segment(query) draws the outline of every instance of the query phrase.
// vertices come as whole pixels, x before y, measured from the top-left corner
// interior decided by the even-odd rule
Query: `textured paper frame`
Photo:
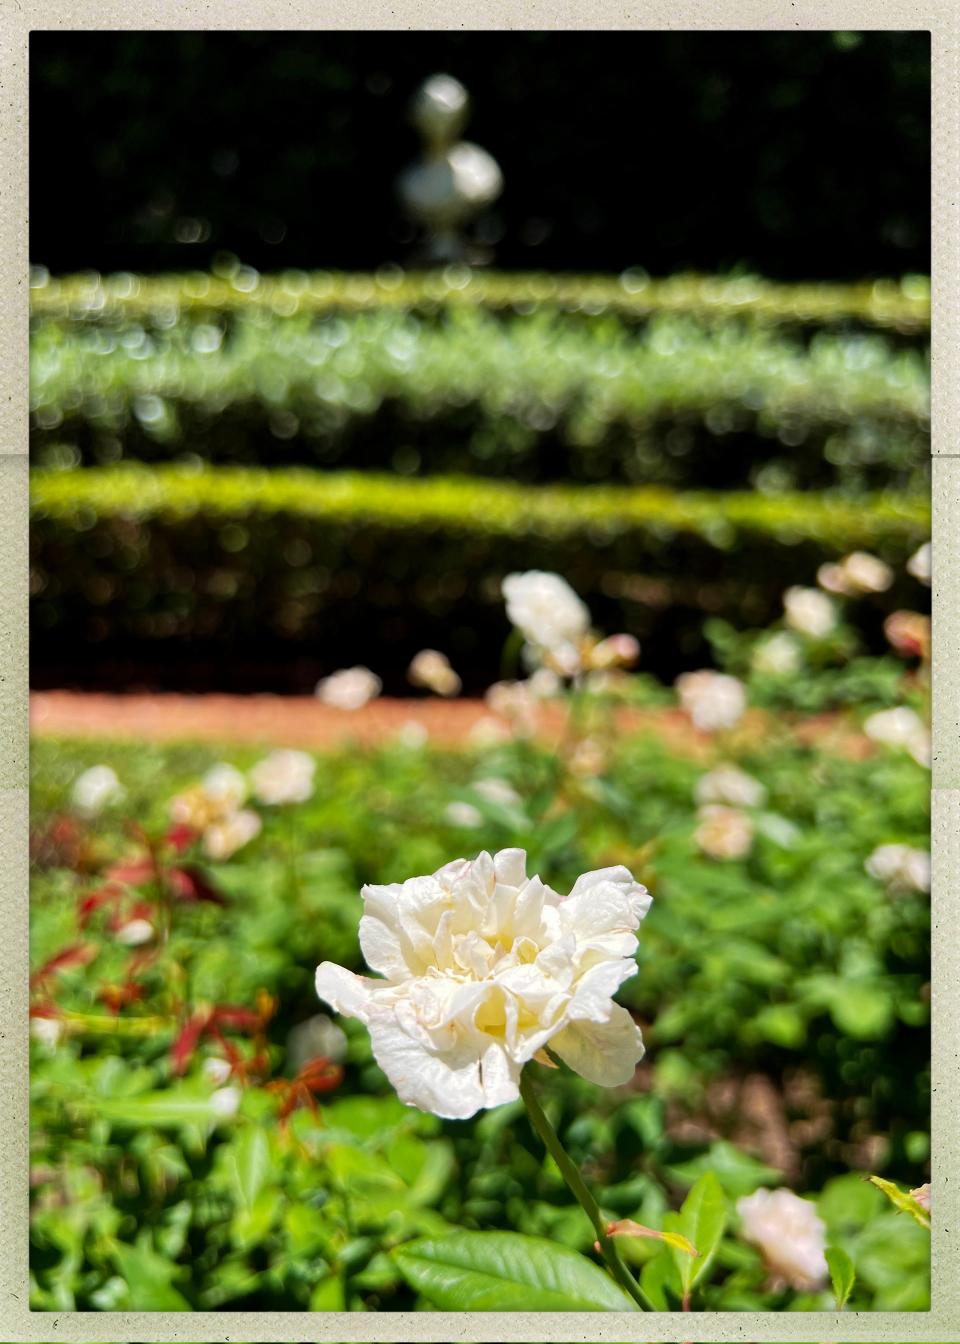
[[[956,935],[960,882],[960,460],[956,438],[960,427],[960,8],[951,0],[673,0],[635,4],[627,0],[489,0],[482,10],[462,0],[234,0],[214,5],[178,0],[154,0],[149,9],[137,0],[0,0],[0,174],[3,322],[0,328],[0,804],[0,1094],[4,1100],[0,1150],[0,1334],[3,1340],[272,1341],[288,1340],[519,1341],[681,1340],[695,1331],[702,1341],[742,1340],[933,1341],[960,1341],[960,950]],[[28,1308],[28,874],[27,395],[27,48],[30,29],[198,29],[242,30],[610,29],[615,30],[926,30],[931,32],[933,76],[933,419],[934,585],[932,831],[933,863],[933,1161],[932,1308],[928,1313],[804,1313],[484,1313],[30,1312]]]

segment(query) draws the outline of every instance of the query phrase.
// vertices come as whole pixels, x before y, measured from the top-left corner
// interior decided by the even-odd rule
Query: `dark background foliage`
[[[929,270],[929,37],[924,32],[802,33],[324,33],[34,33],[31,51],[31,241],[33,261],[60,272],[87,267],[141,271],[208,267],[225,248],[263,271],[292,266],[364,269],[409,258],[412,235],[395,202],[394,177],[419,151],[405,114],[410,94],[427,74],[444,70],[462,79],[474,97],[474,114],[466,134],[495,154],[507,183],[501,201],[479,226],[500,267],[612,271],[638,265],[659,276],[683,268],[718,272],[741,266],[775,278],[849,279]]]

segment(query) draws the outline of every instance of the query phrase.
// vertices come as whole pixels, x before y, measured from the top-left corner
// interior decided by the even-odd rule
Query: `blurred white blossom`
[[[785,1188],[773,1191],[761,1189],[737,1202],[737,1211],[741,1219],[744,1238],[759,1248],[773,1278],[799,1291],[813,1291],[827,1285],[828,1269],[825,1257],[826,1229],[813,1204]]]
[[[501,681],[494,684],[488,688],[485,697],[486,704],[491,711],[507,720],[515,732],[529,737],[535,730],[537,701],[531,692],[529,681]]]
[[[817,639],[824,638],[832,632],[836,625],[836,607],[829,597],[818,589],[798,586],[793,586],[786,590],[783,596],[785,619],[788,625],[803,635]]]
[[[64,1027],[61,1020],[55,1017],[34,1016],[30,1017],[30,1033],[33,1038],[48,1049],[52,1050],[56,1048],[64,1033]]]
[[[262,827],[262,821],[258,814],[248,809],[236,811],[206,827],[203,836],[203,848],[210,858],[221,861],[229,858],[258,835]]]
[[[449,697],[456,696],[462,688],[461,679],[452,667],[446,655],[436,650],[423,649],[412,660],[408,670],[408,679],[412,685],[429,690],[440,696]]]
[[[202,788],[209,797],[221,801],[227,806],[232,808],[239,807],[248,797],[248,785],[243,773],[228,763],[220,763],[209,770],[202,780]]]
[[[255,797],[264,805],[280,805],[301,803],[310,798],[314,790],[314,777],[316,764],[313,758],[305,752],[289,749],[277,749],[257,763],[249,773]]]
[[[931,858],[929,852],[905,845],[892,843],[882,845],[875,849],[866,861],[865,867],[868,874],[895,892],[914,892],[929,893],[931,885]]]
[[[865,552],[858,551],[850,554],[838,563],[828,563],[820,567],[817,577],[821,586],[831,592],[844,596],[853,596],[886,591],[891,585],[894,575],[890,566],[877,557]]]
[[[201,1071],[206,1079],[218,1086],[225,1084],[231,1075],[232,1069],[230,1064],[227,1060],[213,1056],[209,1056],[203,1060]]]
[[[210,1104],[213,1114],[219,1119],[229,1119],[234,1117],[238,1112],[242,1099],[242,1093],[239,1087],[231,1085],[216,1089],[210,1097]]]
[[[755,672],[762,675],[781,676],[793,674],[799,670],[802,660],[802,653],[800,645],[793,635],[786,631],[778,631],[758,644],[753,651],[751,665]]]
[[[402,724],[397,734],[397,740],[401,745],[409,750],[418,750],[425,746],[429,738],[428,730],[420,721],[408,720]]]
[[[106,807],[122,799],[125,792],[115,772],[111,767],[102,764],[91,767],[79,775],[73,784],[71,792],[71,802],[76,811],[88,818],[95,817]]]
[[[735,807],[759,807],[766,801],[767,791],[759,781],[733,765],[721,764],[700,778],[696,785],[695,798],[699,804],[719,803]]]
[[[751,818],[739,809],[719,804],[707,804],[698,810],[698,824],[694,833],[694,841],[704,854],[715,860],[736,860],[744,857],[751,851],[754,834],[754,827]]]
[[[526,641],[541,653],[550,655],[551,665],[562,675],[574,675],[580,666],[580,644],[589,630],[590,618],[588,609],[567,582],[557,574],[538,571],[508,574],[501,585],[509,620],[521,633]]]
[[[921,764],[929,766],[931,749],[929,730],[918,714],[906,705],[872,713],[863,724],[863,730],[866,736],[877,743],[906,750]]]
[[[150,941],[155,935],[154,925],[146,918],[138,917],[129,920],[119,926],[114,935],[117,941],[124,945],[133,947],[142,945]]]
[[[465,801],[456,800],[449,803],[444,810],[445,819],[451,824],[458,827],[469,829],[479,828],[483,823],[483,816],[475,806]]]
[[[287,1062],[291,1070],[296,1073],[312,1060],[320,1057],[328,1059],[335,1063],[341,1063],[346,1057],[348,1043],[344,1031],[326,1014],[317,1014],[293,1027],[287,1036],[286,1045]]]
[[[920,547],[908,561],[906,567],[908,572],[926,586],[930,586],[932,581],[932,548],[931,543],[927,542]]]
[[[203,833],[211,826],[225,821],[235,813],[246,799],[248,791],[247,780],[241,772],[228,764],[222,763],[209,770],[200,783],[186,790],[171,801],[170,810],[173,821]]]
[[[697,728],[706,731],[714,731],[733,727],[743,715],[746,707],[746,694],[743,684],[736,677],[706,669],[682,674],[676,679],[675,686],[681,706],[688,714]]]
[[[501,745],[510,740],[510,731],[502,721],[488,715],[482,717],[472,725],[468,735],[469,741],[472,746],[483,749]]]
[[[525,683],[532,698],[536,700],[544,700],[553,698],[561,693],[561,681],[557,673],[548,667],[539,667],[533,671]]]
[[[488,777],[475,782],[472,786],[473,791],[487,801],[504,806],[515,806],[521,803],[520,795],[516,791],[507,781],[497,777]]]
[[[624,633],[614,635],[600,641],[589,650],[587,658],[588,666],[592,669],[600,670],[631,667],[636,663],[640,655],[640,644],[633,636]]]
[[[911,611],[899,610],[890,614],[884,621],[884,633],[894,650],[902,656],[927,658],[930,652],[931,634],[931,622],[928,615]]]
[[[377,697],[382,689],[382,683],[379,677],[363,665],[340,670],[317,682],[315,693],[322,702],[331,707],[347,711],[358,710]]]

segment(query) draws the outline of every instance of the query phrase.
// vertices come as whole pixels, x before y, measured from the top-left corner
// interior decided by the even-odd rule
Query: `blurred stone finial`
[[[427,79],[412,100],[411,119],[424,140],[421,158],[401,173],[397,189],[405,210],[428,233],[427,259],[435,264],[478,260],[462,236],[463,225],[499,196],[503,183],[498,164],[486,151],[471,142],[457,140],[469,116],[469,98],[465,87],[449,75],[437,74]]]

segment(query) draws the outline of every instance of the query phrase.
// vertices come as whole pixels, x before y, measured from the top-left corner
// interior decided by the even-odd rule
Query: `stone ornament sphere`
[[[414,125],[428,143],[438,145],[449,145],[459,134],[466,123],[469,111],[469,96],[463,85],[450,75],[438,74],[427,79],[414,97],[411,109],[411,119]]]
[[[460,142],[436,156],[413,165],[401,176],[399,185],[402,201],[409,213],[440,229],[456,226],[496,198],[502,189],[502,176],[496,161],[482,148],[470,142]]]

